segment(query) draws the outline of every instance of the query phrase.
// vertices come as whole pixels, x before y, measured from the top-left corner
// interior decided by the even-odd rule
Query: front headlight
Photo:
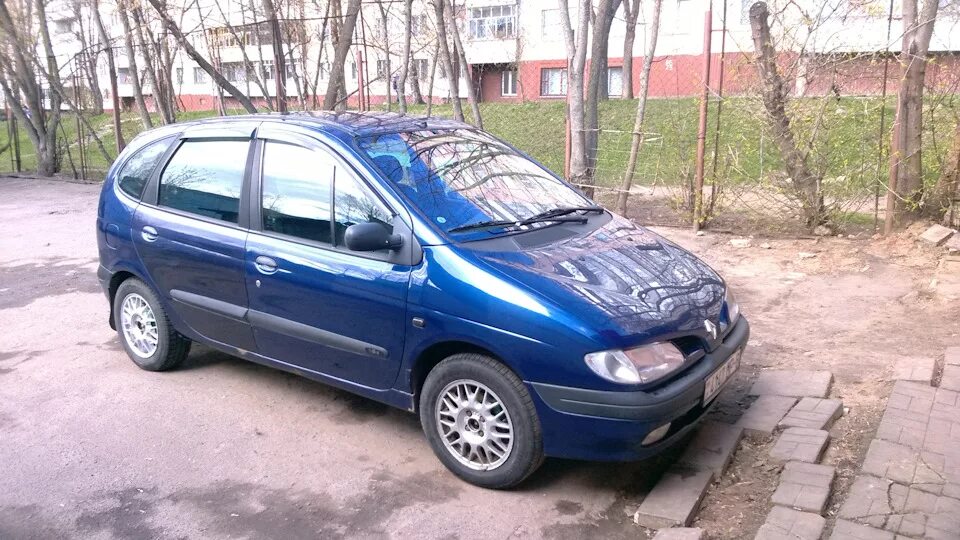
[[[660,342],[625,350],[610,350],[587,354],[584,358],[586,363],[593,372],[605,379],[616,383],[627,384],[647,383],[659,379],[681,367],[684,362],[684,354],[671,343],[667,342]]]
[[[725,298],[724,300],[727,307],[729,322],[731,326],[736,323],[740,315],[740,307],[730,287],[727,285],[725,292]]]

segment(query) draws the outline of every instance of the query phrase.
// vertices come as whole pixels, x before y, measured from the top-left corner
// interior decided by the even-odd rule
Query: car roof
[[[205,126],[255,121],[266,122],[289,123],[340,137],[352,137],[421,130],[473,129],[469,124],[449,119],[433,117],[404,115],[391,112],[367,112],[347,111],[343,112],[325,111],[307,111],[284,113],[264,113],[215,117],[175,124],[179,131],[194,126]]]

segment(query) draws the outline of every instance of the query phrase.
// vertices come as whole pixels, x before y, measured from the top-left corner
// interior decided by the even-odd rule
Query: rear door
[[[247,242],[246,265],[249,316],[260,352],[279,361],[372,389],[390,389],[399,371],[403,348],[408,284],[411,270],[409,251],[356,253],[343,246],[343,233],[349,225],[363,221],[377,221],[392,227],[401,221],[349,165],[323,144],[304,136],[276,132],[259,134],[257,171],[251,206],[251,231]]]
[[[155,174],[134,217],[133,234],[136,249],[158,291],[174,309],[174,316],[201,336],[227,346],[243,350],[256,350],[251,328],[246,319],[247,302],[246,283],[243,261],[249,216],[245,194],[250,181],[249,171],[254,123],[220,128],[205,127],[188,131],[183,134],[159,174]]]

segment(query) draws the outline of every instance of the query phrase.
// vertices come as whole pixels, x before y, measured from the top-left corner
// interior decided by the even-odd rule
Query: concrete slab
[[[828,371],[788,370],[767,370],[761,372],[751,388],[750,395],[774,395],[796,397],[811,397],[824,398],[828,396],[832,380],[832,374]]]
[[[716,422],[709,422],[701,425],[696,434],[678,461],[679,464],[712,471],[717,479],[722,475],[732,456],[743,434],[743,427],[739,425],[733,425]]]
[[[938,246],[944,244],[956,232],[953,230],[938,224],[935,224],[927,229],[927,230],[919,236],[920,240]]]
[[[771,458],[783,461],[800,461],[810,463],[816,463],[829,442],[829,433],[823,430],[792,427],[783,431],[770,451]]]
[[[756,540],[819,540],[821,536],[826,523],[825,519],[820,515],[806,512],[802,512],[781,506],[774,506],[755,537]]]
[[[822,514],[830,494],[831,487],[835,472],[834,467],[823,465],[792,461],[787,463],[782,472],[779,484],[771,499],[774,504],[814,513]]]
[[[689,525],[713,477],[712,471],[695,469],[674,465],[662,477],[642,502],[634,516],[634,521],[641,526],[657,529],[678,526],[683,527]]]
[[[927,384],[932,384],[936,363],[933,358],[917,357],[905,357],[898,359],[893,368],[893,376],[894,380],[900,380],[921,382]]]
[[[894,534],[890,532],[849,521],[848,520],[838,519],[835,524],[829,540],[894,540]]]
[[[945,365],[941,378],[939,388],[955,391],[960,391],[960,366],[956,365]]]
[[[960,346],[951,346],[946,349],[945,354],[945,365],[949,365],[960,366]]]
[[[701,540],[704,536],[703,530],[699,528],[671,528],[659,530],[652,540]]]
[[[771,395],[761,395],[745,412],[737,424],[743,427],[744,431],[748,433],[763,435],[768,435],[773,433],[780,421],[789,411],[797,401],[794,397]]]
[[[798,402],[780,422],[779,425],[785,427],[800,427],[819,430],[828,429],[833,422],[842,415],[842,402],[838,399],[824,399],[805,397]]]

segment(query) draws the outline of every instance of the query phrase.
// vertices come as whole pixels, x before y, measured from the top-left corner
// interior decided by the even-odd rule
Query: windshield
[[[501,232],[508,225],[477,230],[463,227],[484,222],[504,221],[519,222],[555,209],[592,206],[591,202],[543,168],[505,144],[484,133],[467,129],[450,130],[427,130],[366,136],[358,138],[358,146],[399,189],[433,222],[444,231],[463,237],[480,238]],[[544,224],[537,222],[523,227],[535,227]]]

